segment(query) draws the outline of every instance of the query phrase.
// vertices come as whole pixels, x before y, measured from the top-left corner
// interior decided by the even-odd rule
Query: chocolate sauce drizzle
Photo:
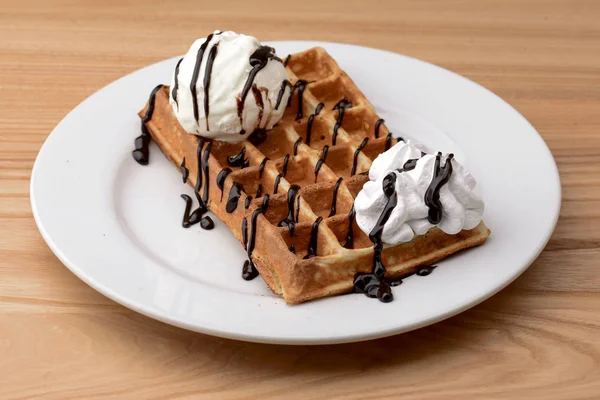
[[[183,183],[186,183],[189,176],[189,171],[186,167],[185,162],[185,157],[184,157],[180,166],[180,170],[182,174],[182,179]]]
[[[259,174],[259,179],[261,179],[264,171],[265,166],[267,161],[270,160],[268,157],[264,157],[259,166],[259,170],[258,168]]]
[[[290,101],[294,90],[298,89],[298,111],[295,120],[298,120],[303,118],[303,94],[305,89],[309,82],[305,81],[307,80],[300,79],[295,83],[291,93],[290,96]],[[287,105],[291,104],[289,101]]]
[[[300,136],[295,142],[293,148],[293,155],[296,156],[297,154],[298,149],[298,145],[302,142],[302,138]]]
[[[283,62],[283,66],[286,67],[288,64],[290,60],[291,56],[291,54],[289,54],[285,59]]]
[[[375,128],[375,133],[374,131],[375,138],[379,138],[379,133],[381,124],[386,122],[385,121],[384,119],[380,119],[376,121]]]
[[[454,156],[451,152],[446,158],[445,165],[442,167],[440,166],[442,153],[438,152],[435,159],[433,177],[424,197],[425,204],[429,207],[428,216],[428,221],[432,224],[436,225],[442,220],[442,205],[439,198],[439,192],[442,186],[448,182],[452,173],[452,160]]]
[[[343,247],[347,249],[352,249],[354,248],[354,244],[353,239],[354,239],[353,228],[353,224],[355,217],[355,211],[354,204],[348,214],[348,229],[346,237],[346,241]]]
[[[147,165],[149,161],[149,144],[151,140],[150,134],[145,124],[151,120],[154,111],[156,94],[164,85],[157,85],[152,91],[149,97],[148,103],[148,107],[144,116],[141,120],[141,135],[136,138],[134,142],[135,148],[132,153],[133,158],[141,165]]]
[[[313,123],[315,116],[319,115],[322,110],[324,106],[324,103],[319,103],[316,107],[314,113],[310,115],[307,124],[306,144],[310,146]]]
[[[337,181],[334,187],[332,199],[331,209],[329,214],[328,217],[333,217],[336,213],[337,197],[339,188],[341,183],[343,179],[341,176]]]
[[[260,198],[262,195],[262,183],[259,183],[257,187],[257,190],[255,194],[255,198]]]
[[[329,147],[328,145],[324,145],[321,157],[317,162],[315,168],[315,184],[317,181],[318,175],[321,168],[326,159],[328,153]]]
[[[211,81],[211,76],[213,64],[218,52],[218,47],[219,43],[216,43],[211,49],[207,58],[207,64],[206,62],[204,81],[203,80],[204,88],[204,108],[206,123],[206,130],[209,131],[209,123],[208,119],[209,115],[209,89]]]
[[[190,85],[190,90],[193,104],[193,108],[195,120],[197,123],[199,119],[198,101],[197,100],[196,91],[197,83],[199,76],[200,69],[204,53],[208,45],[212,39],[215,34],[219,36],[220,32],[217,33],[209,35],[204,43],[200,47],[197,53],[196,60]]]
[[[244,207],[246,209],[248,209],[251,203],[252,197],[253,196],[247,196],[245,200]]]
[[[197,141],[198,145],[196,150],[197,162],[197,177],[195,187],[195,194],[199,203],[203,203],[199,194],[202,186],[202,171],[201,167],[202,153],[202,149],[204,145],[204,138],[199,137]],[[200,204],[201,207],[204,204]]]
[[[186,204],[182,221],[182,227],[188,228],[200,222],[202,218],[202,212],[201,208],[198,208],[191,213],[191,209],[193,204],[191,197],[185,194],[181,194],[181,198],[185,200]]]
[[[250,235],[247,247],[247,251],[248,259],[244,264],[242,272],[242,278],[246,280],[252,280],[258,276],[258,272],[252,260],[252,253],[254,249],[255,245],[256,237],[257,219],[258,215],[262,213],[266,213],[268,206],[269,196],[265,195],[263,202],[261,207],[253,211],[250,224],[251,224]]]
[[[238,205],[239,200],[244,190],[243,186],[237,182],[233,182],[232,186],[231,186],[226,205],[226,213],[230,213],[234,212]]]
[[[205,165],[202,159],[202,149],[204,145],[204,138],[198,138],[198,146],[196,151],[197,159],[197,177],[194,191],[198,202],[198,208],[191,213],[190,220],[195,219],[191,217],[197,214],[197,217],[200,221],[202,228],[209,230],[214,228],[214,224],[209,216],[203,215],[208,211],[207,208],[206,203],[200,195],[200,189],[202,188],[203,178],[202,180],[203,170],[206,177],[206,179],[204,191],[205,197],[208,201],[208,159],[212,142],[207,145],[207,150],[205,150],[205,155],[207,160]],[[204,223],[203,220],[207,220]]]
[[[174,78],[174,83],[172,91],[172,97],[178,108],[178,100],[177,95],[179,83],[178,82],[178,77],[179,69],[180,65],[183,60],[183,58],[181,58],[178,62],[175,69]]]
[[[387,199],[385,206],[374,227],[369,234],[369,238],[374,244],[373,268],[371,273],[356,273],[354,281],[354,290],[358,293],[363,293],[368,297],[377,298],[381,301],[386,303],[393,300],[393,296],[390,286],[385,279],[385,267],[381,260],[381,256],[383,248],[382,234],[384,226],[387,222],[394,208],[397,204],[397,194],[395,189],[396,177],[396,172],[391,172],[386,175],[382,183],[383,192]]]
[[[365,137],[363,140],[356,149],[354,153],[353,160],[353,164],[351,172],[351,176],[354,176],[356,173],[358,156],[359,154],[364,148],[368,142],[368,137]]]
[[[221,196],[220,201],[224,200],[223,199],[224,184],[227,177],[232,171],[230,168],[223,168],[218,174],[216,178],[216,182],[217,186],[221,191]]]
[[[437,266],[435,265],[428,265],[430,266],[425,266],[421,267],[417,270],[415,274],[419,276],[426,276],[430,275]]]
[[[204,184],[202,200],[205,206],[207,206],[209,197],[209,158],[213,142],[211,140],[205,148],[203,156],[201,165],[204,176]],[[200,171],[197,172],[200,173]]]
[[[256,84],[252,84],[252,92],[255,99],[256,104],[259,109],[258,118],[258,122],[262,121],[263,116],[264,112],[264,103],[262,97],[261,91],[258,88]]]
[[[281,178],[286,176],[288,167],[289,157],[290,159],[290,154],[287,154],[284,158],[282,170],[282,173],[278,174],[275,180],[274,187],[274,194],[277,194],[278,190],[278,187],[280,183]]]
[[[247,243],[248,239],[247,234],[248,234],[247,225],[247,219],[245,216],[242,220],[241,232],[242,234],[242,241],[245,249],[247,249]]]
[[[307,254],[304,257],[304,259],[309,259],[315,257],[316,255],[318,243],[318,229],[321,222],[323,218],[319,216],[314,222],[312,227],[311,234],[307,250]]]
[[[294,205],[296,198],[297,194],[300,189],[299,185],[291,185],[288,191],[287,198],[288,212],[287,216],[283,220],[278,223],[278,227],[288,227],[290,237],[294,236],[295,221],[294,220]]]
[[[242,169],[249,166],[249,160],[245,158],[246,149],[244,146],[239,153],[235,155],[229,156],[227,158],[227,162],[229,166],[234,167],[239,167]]]
[[[335,146],[337,137],[338,131],[341,126],[343,121],[346,108],[351,108],[352,104],[347,98],[343,98],[334,106],[333,110],[338,110],[338,117],[335,125],[334,126],[332,140],[332,145]]]
[[[297,199],[295,220],[297,224],[299,222],[300,204],[300,196],[298,196]]]
[[[283,98],[285,91],[288,86],[293,92],[293,85],[289,82],[290,81],[286,79],[284,80],[283,80],[279,91],[278,94],[275,107],[275,110],[278,110]],[[291,92],[290,95],[291,97]]]
[[[256,146],[257,146],[263,143],[267,138],[267,133],[266,129],[260,128],[256,128],[252,133],[247,139],[249,142]]]
[[[269,60],[273,59],[278,61],[282,61],[275,56],[275,51],[272,47],[266,46],[260,46],[249,56],[249,63],[252,68],[250,71],[240,96],[237,100],[238,115],[240,119],[242,118],[245,101],[248,94],[253,85],[255,78],[259,71],[266,67]],[[242,128],[241,134],[245,133]]]
[[[387,136],[386,135],[385,147],[385,151],[389,150],[391,148],[392,138],[392,132],[389,132]]]

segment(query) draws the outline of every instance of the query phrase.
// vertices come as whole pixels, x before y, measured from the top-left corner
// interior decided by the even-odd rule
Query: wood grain
[[[264,0],[217,2],[179,1],[0,1],[0,399],[92,399],[96,398],[169,399],[215,398],[232,399],[264,398],[359,399],[372,397],[429,400],[460,399],[596,399],[600,397],[600,77],[600,2],[579,0],[454,0],[354,2],[345,0],[278,2]],[[87,96],[123,75],[148,64],[184,52],[192,40],[216,28],[245,32],[263,39],[314,39],[347,42],[388,49],[435,63],[466,76],[493,90],[523,113],[540,131],[557,160],[563,185],[563,204],[557,228],[545,251],[520,279],[492,299],[450,320],[411,333],[365,343],[315,347],[287,347],[244,343],[196,334],[156,322],[113,303],[78,280],[51,253],[34,225],[28,197],[29,173],[42,142],[63,116]]]

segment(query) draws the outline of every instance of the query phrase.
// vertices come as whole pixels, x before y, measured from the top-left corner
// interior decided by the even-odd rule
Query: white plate
[[[31,175],[31,198],[34,216],[42,235],[58,258],[85,282],[108,297],[140,313],[174,325],[212,335],[258,342],[298,344],[315,344],[357,341],[400,333],[439,321],[473,306],[501,290],[523,272],[543,249],[555,226],[560,208],[560,184],[557,169],[549,149],[533,127],[512,107],[483,87],[442,68],[394,53],[351,45],[311,42],[273,42],[279,54],[293,53],[318,45],[325,47],[367,95],[393,132],[422,141],[431,148],[455,152],[477,179],[487,206],[484,217],[493,234],[485,245],[444,260],[429,277],[411,277],[393,291],[395,300],[387,305],[361,295],[345,295],[290,307],[271,293],[260,278],[248,283],[239,277],[246,252],[220,220],[213,231],[203,231],[197,226],[187,230],[180,227],[184,204],[179,194],[193,191],[182,184],[179,172],[169,164],[156,146],[151,147],[150,165],[142,167],[132,159],[133,140],[140,132],[140,121],[136,114],[142,108],[155,84],[169,82],[177,58],[157,63],[117,80],[85,100],[60,122],[42,147]]]

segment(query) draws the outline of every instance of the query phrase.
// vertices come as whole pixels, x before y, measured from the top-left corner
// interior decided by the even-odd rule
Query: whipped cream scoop
[[[171,83],[170,103],[179,122],[187,132],[208,138],[230,142],[241,142],[257,129],[271,129],[282,117],[289,97],[292,91],[288,74],[280,58],[277,57],[273,48],[262,45],[256,38],[229,31],[223,32],[216,31],[205,39],[201,38],[194,42],[187,53],[177,64]]]
[[[393,195],[397,198],[396,204],[384,225],[381,238],[384,243],[393,244],[411,241],[415,235],[423,235],[435,226],[448,234],[456,234],[462,230],[474,229],[481,221],[484,209],[484,203],[475,192],[476,181],[468,171],[450,155],[443,156],[439,153],[435,155],[421,153],[423,146],[400,142],[376,158],[369,172],[370,179],[356,197],[354,204],[357,224],[368,236],[376,226],[388,201],[388,194],[384,193],[383,184],[385,177],[390,174],[395,174],[394,191]]]

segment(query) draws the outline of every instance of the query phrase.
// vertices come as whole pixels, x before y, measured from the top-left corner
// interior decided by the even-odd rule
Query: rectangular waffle
[[[298,303],[317,298],[352,292],[355,274],[371,272],[374,252],[373,243],[357,226],[352,211],[354,199],[368,178],[366,174],[374,158],[395,143],[388,129],[381,123],[373,107],[351,80],[323,48],[314,48],[291,56],[287,65],[292,84],[302,79],[307,82],[303,91],[297,88],[281,121],[268,133],[264,142],[255,145],[248,141],[235,144],[216,141],[211,142],[210,154],[206,151],[209,141],[204,141],[203,148],[198,148],[200,141],[180,126],[169,103],[169,88],[165,86],[156,92],[154,113],[146,125],[151,135],[166,156],[179,168],[184,158],[189,171],[188,184],[195,185],[199,170],[198,155],[208,155],[208,208],[225,223],[246,249],[253,230],[255,241],[251,257],[261,275],[273,292],[283,297],[288,304]],[[397,279],[415,272],[418,267],[428,265],[456,252],[485,242],[490,233],[483,221],[474,229],[451,236],[435,228],[409,242],[383,248],[382,259],[387,271],[386,278]],[[291,185],[299,185],[298,198],[292,198],[295,227],[292,236],[288,227],[277,226],[289,215],[288,194]],[[243,186],[237,208],[231,213],[226,211],[227,196],[235,182]],[[243,147],[249,163],[245,168],[228,166],[227,157],[240,153]],[[224,167],[232,170],[225,180],[222,192],[217,183],[217,176]],[[353,106],[341,110],[333,108],[344,98]],[[270,197],[266,212],[259,212],[264,198],[267,193]],[[350,230],[353,234],[352,246],[344,247]],[[340,126],[335,125],[341,111],[344,115]],[[312,127],[310,141],[307,145],[307,128]],[[332,210],[334,190],[337,185],[337,198]],[[310,248],[315,257],[304,259]],[[323,111],[314,115],[319,103]],[[322,164],[317,175],[315,169],[318,164]],[[147,105],[139,116],[145,116]],[[333,146],[334,131],[338,135]],[[262,195],[256,199],[260,187]]]

